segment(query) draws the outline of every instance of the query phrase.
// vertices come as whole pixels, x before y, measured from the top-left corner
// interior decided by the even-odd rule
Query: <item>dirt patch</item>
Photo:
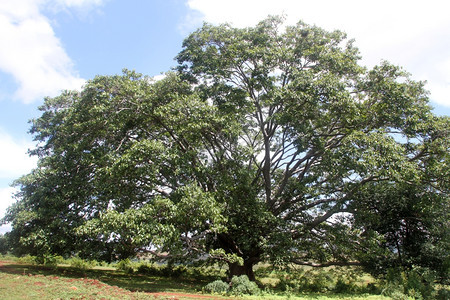
[[[24,276],[36,278],[39,277],[43,277],[47,280],[54,281],[56,285],[62,282],[68,283],[67,284],[66,288],[74,291],[80,289],[76,287],[77,283],[87,286],[93,286],[101,291],[100,293],[106,295],[112,295],[119,296],[121,295],[133,298],[135,292],[124,289],[117,286],[111,286],[96,279],[84,278],[67,278],[55,276],[49,276],[29,274],[25,274],[23,270],[15,269],[13,265],[21,265],[11,261],[0,261],[0,270],[11,274],[19,274],[21,279],[24,279]],[[184,293],[164,292],[140,292],[141,295],[144,294],[149,296],[149,298],[165,298],[173,300],[184,299],[199,299],[222,300],[226,300],[225,298],[216,296]],[[41,286],[45,289],[46,284],[42,282],[38,281],[33,284],[36,286]]]
[[[0,261],[0,271],[2,270],[6,270],[6,267],[7,269],[7,272],[17,274],[22,274],[22,272],[13,268],[8,268],[5,265],[16,265],[17,263],[9,261]]]
[[[0,261],[0,267],[3,267],[5,263],[6,264],[11,265],[13,264],[17,264],[15,262],[9,261]]]
[[[170,297],[170,299],[186,298],[199,299],[214,299],[212,300],[219,299],[224,300],[224,298],[220,298],[213,296],[204,295],[192,294],[176,293],[162,292],[159,292],[155,293],[146,293],[153,296],[154,297]]]

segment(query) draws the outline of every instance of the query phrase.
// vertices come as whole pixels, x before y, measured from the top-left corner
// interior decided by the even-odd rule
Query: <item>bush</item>
[[[216,280],[206,285],[203,289],[204,292],[210,293],[221,294],[225,294],[227,293],[229,288],[229,284],[226,283],[221,280]]]
[[[161,266],[161,267],[153,265],[154,264],[141,263],[137,268],[137,272],[140,274],[148,275],[153,276],[170,277],[177,278],[182,276],[188,273],[188,269],[184,266],[178,266],[174,267],[171,265]]]
[[[5,255],[11,250],[10,247],[8,240],[6,236],[2,234],[0,234],[0,254]]]
[[[181,276],[187,272],[187,268],[184,266],[179,266],[173,267],[173,265],[166,265],[165,267],[161,269],[161,275],[165,277],[170,277],[177,278]]]
[[[41,265],[52,267],[56,267],[59,262],[60,264],[63,260],[64,259],[60,256],[58,256],[50,254],[44,254],[42,255],[36,256],[34,257],[35,261],[36,264]]]
[[[206,267],[202,266],[204,267],[191,267],[187,268],[186,273],[189,277],[194,278],[201,281],[210,281],[218,279],[225,279],[227,275],[225,269],[210,266]]]
[[[231,281],[231,292],[233,295],[237,295],[237,296],[245,294],[253,295],[259,293],[259,289],[256,283],[249,280],[249,279],[246,275],[242,275],[240,276],[234,276]]]
[[[448,289],[441,289],[437,291],[436,299],[441,300],[446,300],[450,299],[450,290]]]
[[[311,274],[311,280],[309,284],[308,289],[312,292],[325,292],[332,289],[333,287],[333,279],[330,274],[329,274],[325,271],[321,270],[320,272],[314,273]]]
[[[274,267],[272,266],[258,266],[255,270],[254,272],[256,277],[269,277],[274,271]]]
[[[87,261],[82,259],[78,257],[73,257],[69,259],[68,258],[67,263],[72,267],[77,268],[82,270],[86,270],[91,268],[97,265],[98,264],[94,261]]]
[[[20,263],[33,265],[37,264],[36,260],[36,256],[26,255],[21,257],[16,260]]]
[[[349,282],[345,282],[344,280],[340,279],[338,279],[334,288],[334,291],[337,293],[352,293],[356,291],[357,291],[358,287],[353,283]]]
[[[259,294],[260,290],[255,282],[250,281],[246,275],[242,275],[240,276],[234,276],[232,279],[230,284],[225,283],[221,280],[217,280],[210,283],[206,285],[203,289],[203,291],[209,293],[224,294],[229,293],[236,296],[240,296],[246,294],[252,295]]]
[[[394,299],[408,299],[408,297],[412,299],[435,299],[436,294],[435,287],[435,276],[429,270],[421,268],[413,268],[412,270],[404,271],[397,269],[390,269],[386,275],[384,287],[382,294],[386,296],[389,296]]]
[[[160,272],[159,268],[153,266],[146,263],[142,263],[138,266],[137,271],[137,273],[144,275],[159,276],[160,274]]]
[[[308,293],[322,293],[326,292],[345,293],[349,294],[354,293],[363,294],[361,293],[380,294],[381,290],[374,284],[363,285],[361,278],[363,275],[357,269],[349,268],[333,268],[329,269],[312,269],[305,271],[302,269],[293,269],[286,271],[275,271],[279,281],[276,286],[276,288],[287,293],[295,292]]]
[[[416,300],[415,298],[411,298],[407,295],[406,295],[402,292],[398,290],[395,290],[389,295],[391,299],[396,300]],[[417,300],[419,300],[418,298]]]
[[[116,270],[121,271],[128,274],[132,274],[134,271],[131,261],[129,259],[125,259],[120,261],[116,264]]]
[[[381,292],[382,292],[380,288],[377,284],[373,283],[369,283],[364,287],[360,289],[361,293],[376,294],[381,294]]]
[[[326,292],[332,290],[334,287],[334,281],[333,277],[327,271],[323,270],[318,271],[314,270],[314,271],[311,270],[304,273],[303,272],[296,274],[295,273],[289,277],[281,278],[280,282],[278,286],[285,291],[290,291],[292,290],[302,292]]]

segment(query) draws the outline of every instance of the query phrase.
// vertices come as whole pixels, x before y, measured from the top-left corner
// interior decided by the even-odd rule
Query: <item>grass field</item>
[[[243,296],[239,297],[202,294],[201,289],[207,282],[197,278],[169,278],[157,276],[149,276],[137,274],[128,274],[118,271],[113,268],[98,267],[91,269],[81,269],[63,265],[50,267],[21,263],[17,261],[1,259],[0,264],[0,299],[134,299],[178,299],[182,300],[189,299],[275,299],[323,299],[369,299],[373,300],[380,299],[390,299],[382,296],[372,295],[314,294],[295,295],[290,293],[275,291],[266,291],[257,296]]]

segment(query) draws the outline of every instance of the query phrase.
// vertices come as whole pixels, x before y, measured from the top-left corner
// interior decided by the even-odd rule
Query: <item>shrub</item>
[[[147,275],[155,276],[168,277],[172,277],[177,278],[187,273],[188,269],[184,266],[175,266],[171,265],[159,266],[153,264],[145,263],[146,262],[139,264],[137,268],[137,273]]]
[[[142,263],[138,266],[137,271],[137,273],[145,275],[149,275],[158,276],[160,275],[160,269],[152,265],[150,265],[146,263]]]
[[[303,275],[298,274],[291,278],[287,278],[284,280],[280,280],[280,286],[283,290],[293,290],[303,292],[326,292],[332,290],[334,287],[334,281],[333,277],[327,271],[323,270],[316,271],[311,270],[301,274]],[[288,287],[283,289],[283,285],[284,286]]]
[[[27,255],[25,256],[23,256],[18,259],[18,262],[21,263],[26,264],[30,264],[32,265],[37,264],[36,258],[35,256]]]
[[[351,293],[356,291],[357,290],[357,286],[353,283],[349,282],[345,282],[344,280],[340,279],[338,279],[334,288],[334,291],[337,293]]]
[[[416,300],[415,298],[411,298],[407,295],[406,295],[402,292],[398,290],[395,290],[389,295],[391,299],[396,300]],[[418,298],[417,300],[419,300]]]
[[[116,270],[121,271],[122,271],[125,273],[130,274],[134,272],[131,261],[129,259],[125,259],[120,261],[116,264]]]
[[[204,292],[220,294],[224,294],[228,293],[232,294],[236,296],[240,296],[246,294],[252,295],[259,294],[260,290],[255,282],[250,281],[246,275],[239,276],[234,276],[232,279],[230,284],[225,283],[221,280],[217,280],[210,283],[206,285],[203,289]]]
[[[231,281],[231,293],[238,296],[241,295],[246,294],[253,295],[259,293],[259,289],[256,283],[249,280],[249,279],[246,275],[243,275],[239,276],[234,276]]]
[[[415,299],[435,299],[436,294],[435,287],[435,277],[433,273],[426,269],[420,268],[413,268],[412,270],[404,271],[397,269],[392,269],[388,270],[385,280],[384,288],[381,294],[397,299],[408,299],[408,297]]]
[[[79,257],[76,256],[69,259],[67,261],[71,267],[77,268],[82,270],[86,270],[91,268],[95,266],[97,262],[93,261],[88,261],[84,260]]]
[[[0,254],[5,255],[11,250],[8,240],[6,236],[2,234],[0,234]]]
[[[184,266],[179,266],[173,267],[175,266],[169,264],[164,267],[160,269],[161,275],[161,276],[168,277],[172,277],[177,278],[181,276],[187,272],[187,268]]]
[[[56,267],[58,263],[62,262],[63,260],[64,259],[60,256],[58,256],[50,254],[44,254],[42,255],[36,256],[34,257],[35,261],[36,264],[41,265],[52,267]]]
[[[333,278],[325,271],[322,271],[322,270],[312,275],[312,279],[309,285],[309,290],[313,292],[326,292],[327,290],[331,290],[333,286]]]
[[[438,290],[436,297],[436,299],[441,300],[446,300],[450,299],[450,290],[445,288],[443,289]]]
[[[288,293],[291,289],[295,288],[294,285],[297,285],[291,280],[289,280],[284,276],[280,278],[280,280],[277,285],[277,288],[281,290],[282,291],[288,291]]]
[[[222,279],[226,278],[227,274],[226,275],[226,270],[221,268],[209,266],[205,267],[205,266],[197,267],[191,267],[187,268],[186,273],[189,276],[198,280],[208,281],[212,281],[218,279]]]
[[[258,266],[255,270],[254,272],[256,277],[269,277],[274,271],[274,270],[273,266]]]
[[[229,288],[229,284],[226,283],[221,280],[216,280],[206,285],[203,289],[203,291],[208,293],[225,294],[227,293]]]
[[[377,284],[373,283],[369,283],[364,287],[360,289],[361,293],[377,294],[381,294],[381,290],[379,286]]]

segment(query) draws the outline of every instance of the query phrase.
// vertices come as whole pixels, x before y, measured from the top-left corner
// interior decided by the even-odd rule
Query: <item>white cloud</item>
[[[418,77],[423,80],[427,80],[427,84],[426,86],[431,92],[431,99],[437,104],[449,107],[450,97],[450,57],[445,57],[445,56],[438,59],[435,57],[431,57],[423,62],[426,66],[420,69],[423,73]]]
[[[3,234],[12,230],[12,226],[9,224],[4,225],[0,226],[0,234]]]
[[[31,171],[31,169],[35,167],[37,163],[37,159],[34,157],[30,157],[27,153],[28,149],[34,147],[33,143],[24,140],[18,141],[14,140],[10,135],[0,129],[0,179],[7,179],[11,178],[14,179]]]
[[[55,0],[56,3],[69,7],[84,7],[99,6],[105,1],[101,0]]]
[[[156,75],[152,77],[152,80],[157,81],[159,81],[164,79],[168,76],[165,74],[158,74],[160,75]]]
[[[196,27],[200,24],[200,14],[206,22],[217,23],[229,22],[238,27],[252,26],[269,15],[286,14],[287,22],[292,24],[300,20],[310,24],[315,24],[328,30],[339,29],[347,32],[348,36],[356,39],[356,45],[360,48],[364,64],[371,66],[378,63],[383,59],[402,66],[409,72],[413,74],[413,78],[429,81],[428,87],[431,91],[431,100],[450,107],[450,98],[446,92],[450,90],[450,83],[442,73],[448,74],[448,68],[442,72],[441,66],[450,59],[450,20],[446,1],[434,0],[425,1],[411,0],[399,0],[395,1],[387,0],[371,1],[349,0],[338,1],[332,0],[319,0],[315,1],[303,0],[244,0],[188,0],[187,5],[192,10],[192,14],[188,16]]]
[[[75,8],[79,9],[101,4],[102,0],[1,0],[0,5],[0,39],[2,43],[0,50],[0,70],[13,76],[19,85],[15,94],[16,98],[28,103],[40,99],[45,96],[54,96],[63,89],[79,89],[85,81],[75,72],[73,64],[51,26],[51,21],[41,12],[45,7],[52,7],[62,9]]]
[[[33,147],[34,144],[25,140],[16,140],[0,128],[0,179],[3,181],[16,179],[22,175],[29,173],[37,165],[37,159],[34,157],[30,157],[27,153],[28,149]],[[12,195],[18,191],[12,187],[0,187],[0,219],[3,218],[8,207],[16,201]],[[8,224],[0,226],[0,234],[11,230],[11,226]]]
[[[9,206],[13,204],[15,201],[14,197],[13,199],[13,194],[17,193],[17,189],[10,187],[6,187],[8,188],[0,188],[0,219],[4,217]],[[0,229],[0,233],[2,233],[10,230],[10,226],[1,226]]]

